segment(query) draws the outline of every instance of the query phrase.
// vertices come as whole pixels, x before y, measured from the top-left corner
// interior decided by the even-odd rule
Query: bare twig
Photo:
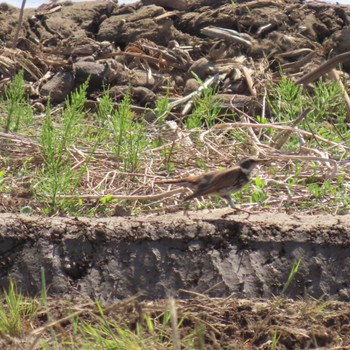
[[[20,11],[19,18],[15,35],[13,41],[12,45],[12,49],[15,49],[16,47],[19,34],[19,32],[22,26],[24,10],[26,2],[26,0],[22,0],[22,3]]]
[[[138,201],[152,201],[161,199],[169,197],[178,194],[182,193],[186,190],[183,188],[179,188],[174,190],[158,194],[150,195],[108,195],[111,199],[123,200]],[[89,199],[98,200],[103,198],[107,195],[95,195],[87,194],[88,195],[81,194],[77,194],[75,195],[58,195],[57,198],[66,199],[72,199],[76,198],[83,199]]]
[[[348,94],[336,70],[334,68],[330,70],[329,74],[330,78],[338,82],[339,86],[343,93],[344,97],[344,101],[346,106],[347,114],[346,119],[347,123],[350,123],[350,99]]]
[[[275,142],[275,147],[277,150],[281,149],[288,139],[293,132],[292,130],[287,130],[282,133],[283,134],[278,135],[278,139]],[[304,120],[307,115],[310,111],[312,109],[308,108],[303,112],[292,122],[291,127],[293,128],[297,126],[302,120]]]
[[[322,64],[314,70],[305,75],[296,81],[297,84],[306,84],[310,83],[314,81],[331,70],[336,67],[340,64],[345,62],[350,61],[350,51],[349,51],[342,54],[340,54],[336,56]]]

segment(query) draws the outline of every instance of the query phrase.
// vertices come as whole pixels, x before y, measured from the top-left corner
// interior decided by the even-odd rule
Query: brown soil
[[[185,301],[193,292],[211,297],[233,298],[225,310],[228,320],[224,329],[216,328],[223,333],[217,349],[258,348],[267,350],[268,335],[254,337],[255,329],[247,326],[255,323],[261,327],[284,321],[289,309],[301,302],[284,301],[285,305],[264,324],[270,310],[261,300],[242,300],[252,298],[270,299],[281,294],[294,262],[301,260],[299,270],[284,295],[295,300],[312,298],[337,301],[334,307],[341,311],[341,319],[330,319],[308,333],[306,322],[314,322],[314,318],[298,319],[300,329],[291,335],[286,329],[293,329],[286,323],[285,336],[279,343],[280,349],[300,349],[350,345],[350,333],[348,326],[350,311],[346,303],[350,301],[349,215],[339,216],[321,215],[313,216],[272,213],[224,216],[228,209],[140,217],[130,216],[99,219],[75,218],[53,218],[6,214],[0,215],[0,287],[7,287],[10,275],[23,292],[36,295],[41,289],[40,270],[44,266],[50,295],[59,297],[66,294],[83,295],[108,301],[120,300],[142,292],[142,298],[152,301],[172,295],[184,300],[182,307],[198,312],[198,303],[208,305],[213,312],[217,300],[200,296],[200,300]],[[108,3],[64,3],[58,9],[53,5],[40,11],[29,10],[25,13],[23,27],[16,51],[10,49],[19,10],[0,4],[0,40],[5,43],[1,54],[8,59],[0,64],[1,86],[29,59],[32,65],[26,65],[26,78],[33,103],[44,103],[51,92],[54,104],[62,101],[64,97],[91,74],[90,99],[92,104],[101,93],[103,83],[110,83],[117,103],[131,84],[134,109],[153,106],[156,97],[164,94],[164,82],[170,77],[172,99],[177,99],[197,88],[189,71],[194,71],[203,80],[233,64],[232,57],[242,56],[243,65],[250,70],[255,82],[253,90],[248,80],[231,68],[220,88],[221,97],[237,95],[234,106],[250,113],[261,113],[261,99],[267,78],[276,79],[280,65],[297,80],[318,66],[331,53],[339,54],[348,50],[350,8],[345,6],[293,1],[233,3],[229,1],[196,0],[188,2],[185,9],[153,5],[145,7],[140,3],[120,6]],[[201,30],[209,25],[233,29],[250,36],[242,37],[252,43],[220,44],[218,39],[208,39]],[[148,79],[147,64],[160,73]],[[4,196],[1,202],[2,211],[12,207]],[[227,326],[230,321],[236,327],[235,332]],[[189,54],[182,46],[192,46]],[[240,341],[232,342],[233,333]],[[225,106],[232,109],[232,100]],[[346,65],[343,73],[347,78]]]

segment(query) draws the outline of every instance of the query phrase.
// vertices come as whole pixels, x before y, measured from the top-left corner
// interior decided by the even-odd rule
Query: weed
[[[185,124],[187,129],[192,129],[204,126],[209,129],[218,121],[221,111],[220,102],[218,98],[216,97],[217,91],[215,88],[206,88],[202,90],[202,96],[197,95],[195,98],[193,111],[190,116],[186,119]]]
[[[133,114],[130,104],[130,99],[129,95],[126,95],[117,109],[112,115],[111,120],[111,126],[113,138],[112,148],[118,162],[119,163],[123,164],[123,170],[127,172],[134,172],[138,170],[141,163],[141,155],[147,150],[149,142],[145,134],[145,127],[142,122],[137,123],[132,120]]]
[[[15,75],[12,81],[9,85],[5,87],[4,91],[5,99],[2,103],[4,109],[0,116],[0,120],[2,121],[3,127],[4,132],[17,132],[22,125],[30,125],[33,121],[33,114],[28,101],[25,94],[25,88],[24,73],[22,69],[17,75]]]
[[[273,350],[277,349],[277,345],[279,340],[281,336],[282,335],[278,334],[277,330],[275,331],[274,331],[273,335],[269,349],[269,350]]]
[[[34,299],[26,298],[19,293],[16,289],[13,281],[10,279],[9,290],[4,292],[5,303],[1,304],[0,309],[0,333],[11,336],[21,336],[26,329],[29,325],[30,321],[35,317],[38,305],[36,303]]]
[[[156,100],[156,110],[155,108],[156,114],[156,121],[158,125],[158,126],[162,126],[164,122],[169,114],[171,109],[169,103],[169,95],[170,83],[168,79],[167,83],[167,87],[166,94],[163,98],[159,99]]]
[[[265,201],[267,197],[263,190],[265,190],[264,189],[266,185],[265,181],[258,176],[255,179],[254,190],[251,196],[250,202],[256,202],[261,203]]]
[[[62,115],[62,122],[59,126],[53,123],[50,105],[49,102],[47,107],[44,121],[41,132],[42,157],[45,165],[38,171],[39,177],[38,181],[35,187],[37,195],[47,200],[49,205],[45,210],[48,215],[59,208],[63,208],[71,206],[65,200],[58,200],[58,195],[62,193],[71,194],[78,185],[85,170],[84,165],[79,171],[73,170],[73,161],[70,157],[69,148],[81,139],[83,122],[83,109],[86,99],[86,92],[88,85],[87,81],[75,92],[66,101],[66,107]]]
[[[299,269],[300,263],[301,263],[301,259],[299,258],[295,263],[294,261],[292,268],[290,272],[287,280],[283,287],[281,294],[282,295],[284,295],[289,287]]]

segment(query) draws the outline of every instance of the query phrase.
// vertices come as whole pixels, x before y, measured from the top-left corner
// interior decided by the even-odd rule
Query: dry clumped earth
[[[179,197],[166,198],[162,187],[150,184],[149,178],[167,175],[155,161],[153,170],[144,169],[144,182],[128,182],[123,174],[114,174],[113,181],[104,183],[112,193],[125,195],[137,216],[116,208],[110,217],[95,219],[17,215],[23,206],[31,204],[36,215],[43,211],[33,195],[30,181],[20,184],[10,193],[0,193],[0,285],[7,288],[10,275],[25,294],[38,295],[41,288],[40,268],[44,267],[53,305],[69,295],[78,305],[86,297],[117,303],[114,309],[126,314],[130,325],[136,324],[130,309],[161,313],[166,307],[164,298],[175,295],[179,316],[188,315],[186,328],[204,327],[207,349],[270,349],[273,336],[278,333],[277,349],[345,349],[350,347],[350,307],[349,206],[322,205],[300,211],[296,201],[311,200],[302,189],[296,196],[272,190],[273,180],[268,187],[270,201],[268,206],[241,204],[255,213],[226,216],[228,209],[219,208],[182,212]],[[27,91],[36,114],[40,119],[49,94],[53,108],[60,108],[66,97],[90,76],[86,111],[95,110],[104,85],[110,84],[110,94],[116,107],[128,92],[136,118],[145,118],[151,125],[156,117],[156,101],[168,92],[173,108],[167,119],[174,122],[165,136],[177,139],[183,132],[184,121],[193,107],[192,99],[180,100],[200,88],[193,72],[204,82],[216,86],[222,109],[226,114],[235,113],[235,120],[223,120],[213,128],[224,129],[231,121],[247,123],[256,115],[273,116],[264,99],[269,83],[281,81],[280,69],[297,83],[310,83],[324,73],[317,70],[326,58],[348,52],[350,7],[315,2],[279,1],[157,1],[146,0],[128,5],[120,5],[110,2],[52,3],[35,10],[26,10],[16,47],[12,48],[15,28],[18,22],[19,10],[0,3],[1,28],[0,87],[2,91],[11,78],[23,67]],[[293,166],[277,147],[266,148],[251,135],[250,142],[226,141],[219,135],[209,135],[200,131],[203,149],[209,167],[229,166],[241,156],[256,153],[271,156],[277,170]],[[22,164],[28,151],[36,157],[40,152],[35,142],[20,134],[0,133],[0,168]],[[190,135],[185,135],[173,175],[178,176],[195,166],[200,152],[192,148]],[[99,158],[91,167],[90,175],[97,183],[83,185],[80,193],[97,195],[88,191],[114,169],[115,163],[112,158],[103,161],[102,172]],[[127,195],[131,193],[162,201],[164,206],[137,205]],[[337,165],[337,172],[348,182],[348,168],[346,155]],[[318,172],[323,180],[332,170],[332,165],[320,162]],[[284,289],[293,264],[300,259],[301,263],[288,288]],[[346,61],[338,72],[347,90],[348,70]],[[314,149],[300,155],[307,161],[319,155]],[[271,176],[267,169],[260,169],[263,178]],[[300,175],[309,178],[310,174],[305,166]],[[347,153],[348,147],[331,144],[332,149],[339,147]],[[222,28],[235,29],[235,34],[225,32]],[[35,326],[45,325],[45,320],[37,320]],[[317,73],[310,81],[309,72]],[[237,155],[232,154],[233,142]],[[66,316],[58,311],[57,318]],[[139,298],[128,300],[139,293]]]

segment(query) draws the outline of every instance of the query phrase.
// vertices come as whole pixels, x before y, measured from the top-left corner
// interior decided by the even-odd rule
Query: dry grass
[[[86,303],[82,299],[66,300],[48,300],[48,309],[40,310],[21,338],[7,337],[2,340],[2,346],[29,350],[46,348],[43,344],[52,348],[60,344],[59,349],[85,348],[93,345],[96,350],[102,348],[99,342],[84,332],[84,324],[88,323],[92,328],[102,329],[108,322],[117,339],[121,340],[125,335],[111,326],[117,324],[125,331],[130,330],[135,333],[142,328],[141,340],[145,347],[138,347],[136,337],[133,341],[134,349],[149,348],[151,343],[152,349],[176,349],[176,343],[188,349],[301,349],[313,348],[345,349],[350,346],[349,324],[350,318],[350,309],[348,303],[314,301],[316,300],[293,301],[277,298],[269,300],[249,300],[230,298],[211,298],[204,295],[183,291],[183,295],[190,298],[170,302],[166,300],[149,302],[134,298],[99,307],[91,302]],[[177,331],[174,339],[174,327],[166,315],[169,311],[174,314]],[[58,344],[52,338],[52,331],[54,331]],[[107,341],[112,334],[103,336]],[[49,312],[51,321],[47,322]],[[101,308],[104,312],[101,319]]]

